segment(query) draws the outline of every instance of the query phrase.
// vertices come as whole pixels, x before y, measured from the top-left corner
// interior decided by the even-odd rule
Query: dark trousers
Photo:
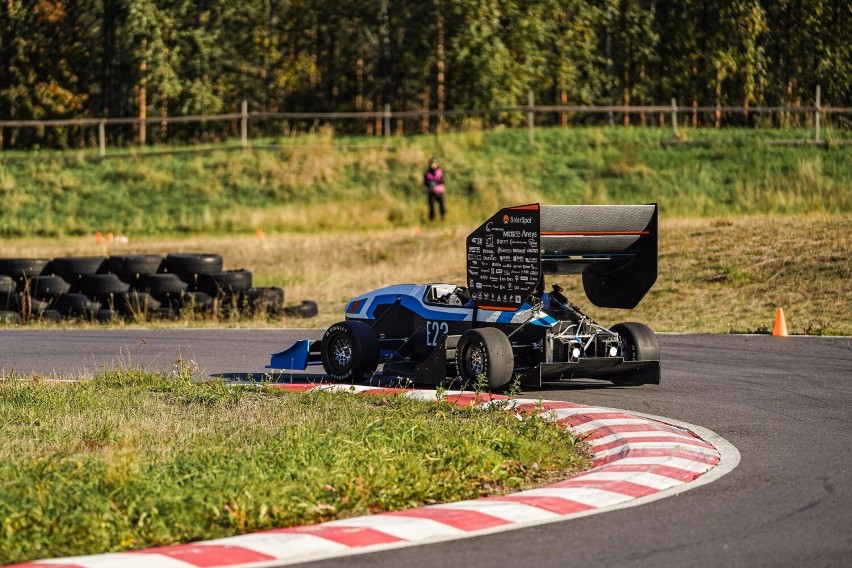
[[[445,215],[444,194],[437,194],[431,191],[428,193],[429,209],[429,217],[430,221],[435,219],[435,204],[437,203],[440,211],[440,215],[442,220],[444,219]]]

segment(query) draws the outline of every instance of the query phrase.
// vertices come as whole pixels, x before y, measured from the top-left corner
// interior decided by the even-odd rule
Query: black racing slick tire
[[[330,378],[339,381],[356,381],[374,373],[378,366],[379,358],[379,348],[378,339],[373,329],[363,322],[355,321],[345,321],[334,324],[326,330],[321,343],[321,358],[324,369]]]
[[[501,330],[491,327],[471,329],[465,332],[459,340],[456,351],[456,364],[461,381],[470,385],[475,385],[484,382],[489,390],[495,390],[503,387],[511,381],[514,369],[514,356],[511,344],[508,338]]]
[[[636,322],[625,322],[611,326],[611,331],[619,334],[623,339],[623,356],[626,361],[660,361],[660,350],[658,341],[653,331],[646,325]],[[626,375],[613,377],[612,382],[618,386],[638,386],[645,383],[627,374]]]

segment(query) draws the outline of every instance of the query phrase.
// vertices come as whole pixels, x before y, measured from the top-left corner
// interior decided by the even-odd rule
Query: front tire
[[[474,385],[484,380],[489,390],[499,389],[511,381],[514,369],[514,356],[511,344],[508,338],[501,330],[491,327],[467,330],[459,340],[456,352],[456,364],[460,378],[463,383]]]
[[[323,366],[326,372],[332,379],[340,381],[351,381],[363,379],[367,375],[372,375],[377,368],[379,360],[379,349],[378,340],[374,331],[367,324],[357,321],[345,321],[333,325],[326,330],[321,343],[321,358]]]
[[[653,331],[646,325],[636,322],[626,322],[612,326],[611,330],[619,334],[623,339],[623,356],[626,361],[660,361],[660,351],[658,341]],[[645,382],[638,380],[630,374],[626,374],[612,379],[613,384],[620,386],[639,386]]]

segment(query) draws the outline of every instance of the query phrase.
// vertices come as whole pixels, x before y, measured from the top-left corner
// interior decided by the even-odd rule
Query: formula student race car
[[[566,298],[558,284],[545,291],[545,276],[577,274],[582,276],[584,291],[591,302],[599,307],[634,308],[655,282],[657,273],[657,205],[574,206],[533,204],[503,209],[467,237],[467,286],[443,283],[395,285],[375,290],[351,299],[345,310],[345,320],[328,327],[321,341],[303,340],[273,356],[268,369],[303,369],[320,363],[333,380],[351,382],[374,376],[381,363],[383,375],[408,379],[416,383],[439,384],[454,380],[498,390],[516,377],[525,385],[537,386],[545,382],[583,378],[607,379],[618,385],[658,384],[660,379],[659,347],[654,333],[645,325],[631,321],[606,328],[592,319]]]

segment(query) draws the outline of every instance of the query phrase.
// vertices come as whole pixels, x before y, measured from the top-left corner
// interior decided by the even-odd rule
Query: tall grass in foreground
[[[587,465],[582,447],[564,431],[540,418],[520,421],[500,410],[481,411],[440,403],[423,403],[399,397],[346,396],[324,393],[292,394],[269,388],[231,388],[217,383],[195,384],[185,375],[165,376],[136,371],[107,373],[87,382],[65,384],[10,378],[0,381],[0,564],[44,557],[105,552],[190,541],[432,503],[496,494],[544,482]]]
[[[168,233],[252,233],[257,229],[307,233],[416,226],[427,222],[421,176],[429,156],[437,156],[447,172],[449,223],[472,223],[505,205],[539,201],[549,203],[628,203],[659,202],[666,216],[687,217],[754,214],[847,213],[852,210],[852,147],[772,146],[767,141],[778,136],[806,138],[808,134],[767,130],[688,130],[689,143],[669,147],[670,130],[658,128],[539,128],[531,145],[524,130],[470,131],[444,135],[395,138],[386,146],[374,138],[339,138],[326,134],[284,140],[281,149],[147,157],[117,158],[94,163],[71,154],[68,160],[0,163],[0,236],[84,235],[110,231],[135,237]]]

